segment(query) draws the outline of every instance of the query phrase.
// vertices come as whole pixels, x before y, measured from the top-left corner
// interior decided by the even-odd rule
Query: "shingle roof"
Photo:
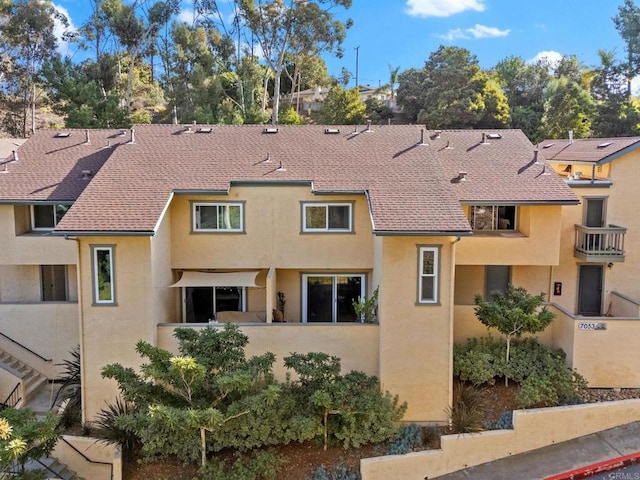
[[[608,158],[613,157],[622,152],[628,149],[634,149],[640,147],[640,137],[617,137],[613,138],[602,138],[574,139],[572,142],[567,139],[544,140],[538,144],[540,151],[547,160],[562,163],[587,162],[587,163],[606,162]]]
[[[577,199],[561,178],[547,169],[551,175],[541,175],[543,166],[532,163],[534,147],[519,130],[500,130],[501,139],[488,139],[488,144],[481,144],[481,131],[443,131],[437,139],[435,132],[424,132],[425,145],[420,145],[421,129],[416,126],[372,126],[370,131],[361,126],[278,126],[278,133],[263,133],[265,125],[211,126],[212,133],[185,133],[185,127],[170,125],[136,126],[134,143],[117,136],[117,132],[91,131],[92,145],[83,145],[84,132],[78,129],[67,139],[53,138],[54,131],[44,130],[32,137],[22,148],[23,171],[12,165],[6,179],[0,178],[0,200],[35,200],[67,198],[78,198],[56,229],[67,232],[150,232],[154,230],[173,191],[226,192],[234,182],[310,182],[315,192],[364,192],[368,193],[375,232],[468,232],[470,226],[460,206],[462,202],[575,203]],[[88,168],[88,158],[103,166],[90,182],[80,180],[82,170]],[[462,169],[467,172],[467,180],[459,183],[454,180]],[[118,140],[118,147],[103,148],[106,139]],[[9,186],[13,176],[18,177],[21,188]],[[340,129],[339,133],[325,134],[325,128]]]

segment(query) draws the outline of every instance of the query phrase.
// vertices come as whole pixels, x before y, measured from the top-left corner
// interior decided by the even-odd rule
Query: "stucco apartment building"
[[[487,332],[473,315],[473,296],[513,284],[546,294],[558,318],[541,339],[568,352],[568,362],[598,386],[640,386],[639,375],[609,375],[602,368],[615,368],[615,358],[596,362],[586,354],[593,344],[614,333],[629,341],[628,331],[590,327],[595,315],[621,315],[620,324],[633,329],[640,287],[631,280],[640,266],[621,242],[602,252],[615,234],[629,245],[636,219],[632,173],[637,139],[628,140],[612,162],[594,158],[564,159],[550,141],[536,147],[518,130],[464,131],[430,131],[417,126],[261,126],[147,125],[128,130],[40,130],[0,166],[0,343],[0,348],[54,379],[60,363],[77,344],[81,348],[84,418],[88,420],[117,396],[116,384],[101,378],[100,369],[110,362],[139,367],[134,345],[140,339],[175,351],[175,327],[218,328],[227,321],[237,323],[250,340],[248,354],[274,352],[278,359],[278,374],[283,375],[281,359],[291,352],[323,351],[341,357],[344,370],[357,369],[379,377],[383,387],[408,402],[407,421],[444,422],[452,391],[452,344]],[[371,295],[376,288],[380,292],[376,323],[363,323],[353,313],[352,300]],[[605,198],[607,217],[600,226],[591,226],[581,212],[594,198]],[[586,267],[597,266],[602,280],[599,312],[581,291],[596,275]],[[585,188],[591,170],[568,182],[566,168],[594,164],[595,181]],[[640,361],[623,361],[637,372]]]

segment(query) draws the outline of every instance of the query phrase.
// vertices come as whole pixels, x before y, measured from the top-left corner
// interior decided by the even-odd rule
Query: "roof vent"
[[[546,144],[542,147],[546,149],[551,147],[556,144],[554,143],[550,143]]]
[[[373,130],[371,128],[371,120],[367,120],[367,127],[365,131],[366,132],[373,132]]]
[[[573,144],[573,130],[569,130],[568,132],[569,138],[569,144]]]
[[[338,129],[326,128],[324,131],[325,134],[338,134],[340,133],[340,129]]]
[[[445,149],[454,149],[452,148],[454,147],[450,146],[450,142],[448,139],[445,147]]]
[[[13,150],[12,153],[12,158],[13,156],[12,160],[14,161],[18,161],[19,157],[18,159],[18,154],[17,150]]]
[[[135,142],[135,131],[134,129],[130,129],[130,141],[127,143],[132,144],[136,143]]]
[[[124,129],[120,131],[118,135],[121,137],[123,137],[127,134],[127,130],[124,130]]]
[[[501,139],[502,137],[502,135],[498,133],[489,133],[485,136],[489,139]]]
[[[459,182],[463,182],[467,180],[467,172],[465,171],[460,171],[459,170],[457,179]]]
[[[534,164],[538,165],[539,164],[540,164],[538,157],[538,153],[539,153],[537,149],[535,150],[534,151]]]
[[[209,127],[205,128],[201,127],[202,128],[198,128],[197,133],[212,133],[213,129],[214,128]]]
[[[183,130],[182,133],[194,133],[194,131],[191,126],[192,125],[185,125]]]
[[[58,132],[55,136],[55,138],[66,138],[71,136],[71,132]]]
[[[487,137],[486,133],[482,133],[482,139],[481,144],[483,145],[487,145],[490,143],[487,141]]]
[[[421,129],[421,135],[419,143],[416,145],[423,146],[428,146],[428,143],[425,142],[424,137],[424,129]]]
[[[441,138],[441,135],[442,131],[440,130],[436,130],[434,133],[434,138],[437,139]]]
[[[597,148],[605,148],[611,145],[612,145],[613,142],[606,142],[598,145]]]
[[[89,130],[87,129],[85,129],[85,144],[89,145],[91,143],[89,134]]]
[[[268,127],[263,129],[263,134],[275,134],[279,132],[279,129],[274,127]]]
[[[82,170],[82,178],[83,180],[87,180],[91,177],[93,173],[92,170]]]
[[[286,168],[282,166],[282,161],[279,162],[279,167],[276,169],[274,170],[278,172],[282,172],[286,171]]]

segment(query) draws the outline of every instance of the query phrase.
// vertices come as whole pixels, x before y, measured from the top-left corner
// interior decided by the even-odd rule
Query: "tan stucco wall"
[[[378,375],[378,353],[379,327],[374,324],[347,324],[325,325],[301,324],[272,324],[252,326],[246,325],[239,326],[240,330],[249,337],[249,343],[245,350],[247,356],[260,355],[270,351],[276,355],[276,361],[274,365],[274,372],[279,380],[284,380],[286,371],[282,363],[283,358],[293,353],[323,352],[341,358],[342,371],[360,370],[370,375]],[[176,325],[158,325],[158,346],[177,354],[177,341],[172,335]],[[221,324],[212,328],[223,328]],[[204,326],[195,328],[209,328]]]
[[[202,196],[175,195],[171,207],[172,265],[175,269],[214,268],[222,269],[245,268],[268,268],[273,266],[279,268],[370,268],[372,260],[372,231],[365,195],[313,195],[308,187],[259,187],[243,186],[231,188],[229,195]],[[245,201],[245,233],[191,233],[191,201]],[[329,202],[338,201],[354,202],[354,233],[301,234],[301,201]]]
[[[5,303],[14,303],[41,302],[42,295],[41,286],[41,282],[40,265],[0,265],[0,302]],[[77,302],[77,272],[76,265],[66,265],[67,271],[67,283],[68,301],[73,302]]]
[[[56,237],[48,234],[36,233],[27,233],[21,234],[19,227],[16,223],[16,215],[14,215],[14,205],[0,205],[0,245],[0,265],[5,264],[15,265],[28,264],[76,264],[77,260],[75,245],[61,237]],[[28,207],[17,206],[18,211],[28,211]]]
[[[441,438],[441,449],[410,453],[406,455],[386,456],[361,460],[361,472],[363,480],[386,480],[390,479],[419,480],[436,477],[501,458],[518,454],[640,420],[640,399],[572,406],[515,411],[513,419],[514,429],[489,431],[475,434],[448,435]]]
[[[114,445],[106,444],[95,438],[64,435],[62,440],[58,441],[52,453],[53,456],[83,478],[95,480],[122,480],[122,462],[121,453],[118,447]],[[85,460],[82,455],[88,458],[91,462]]]
[[[408,401],[408,409],[405,417],[407,421],[415,420],[441,422],[446,421],[445,410],[449,404],[452,389],[451,366],[452,342],[452,301],[450,285],[452,278],[452,243],[456,239],[449,237],[397,237],[391,236],[382,238],[382,245],[379,307],[380,317],[380,376],[383,388],[400,396],[401,401]],[[439,283],[439,305],[417,305],[418,246],[440,246]]]
[[[44,362],[6,339],[0,338],[0,349],[5,350],[23,362],[35,368],[51,378],[55,378],[61,369],[57,364],[70,357],[69,352],[79,344],[78,314],[78,303],[51,302],[51,303],[17,304],[0,304],[0,330],[6,335],[47,359],[51,362]]]
[[[142,318],[148,318],[154,323],[172,322],[180,318],[176,306],[180,304],[180,289],[168,287],[176,281],[171,269],[171,253],[172,249],[171,238],[171,232],[170,211],[167,210],[161,220],[154,236],[149,239],[151,249],[150,268],[149,274],[151,282],[150,288],[151,298],[151,316]]]
[[[124,236],[116,237],[83,237],[80,244],[82,293],[81,298],[82,326],[83,398],[83,420],[89,420],[101,409],[105,407],[105,401],[112,402],[118,394],[115,382],[101,379],[100,372],[107,363],[117,362],[125,366],[136,367],[140,366],[140,359],[135,352],[135,346],[138,339],[154,343],[156,332],[155,322],[152,316],[154,309],[152,304],[154,284],[150,241],[149,237]],[[114,265],[116,305],[92,305],[91,259],[91,246],[108,246],[114,246]]]
[[[471,236],[463,237],[456,248],[456,263],[460,265],[555,265],[559,263],[558,249],[560,244],[561,206],[519,206],[518,211],[518,233],[505,232],[501,233],[494,232],[485,234],[477,233]]]

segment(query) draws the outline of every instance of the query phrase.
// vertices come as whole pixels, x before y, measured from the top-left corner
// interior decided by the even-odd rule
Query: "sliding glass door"
[[[353,302],[365,295],[365,274],[340,274],[336,275],[326,274],[304,274],[302,279],[303,307],[303,322],[358,322],[353,307]]]
[[[183,319],[185,323],[204,323],[214,318],[217,313],[223,311],[246,311],[244,287],[183,287],[184,318]]]

